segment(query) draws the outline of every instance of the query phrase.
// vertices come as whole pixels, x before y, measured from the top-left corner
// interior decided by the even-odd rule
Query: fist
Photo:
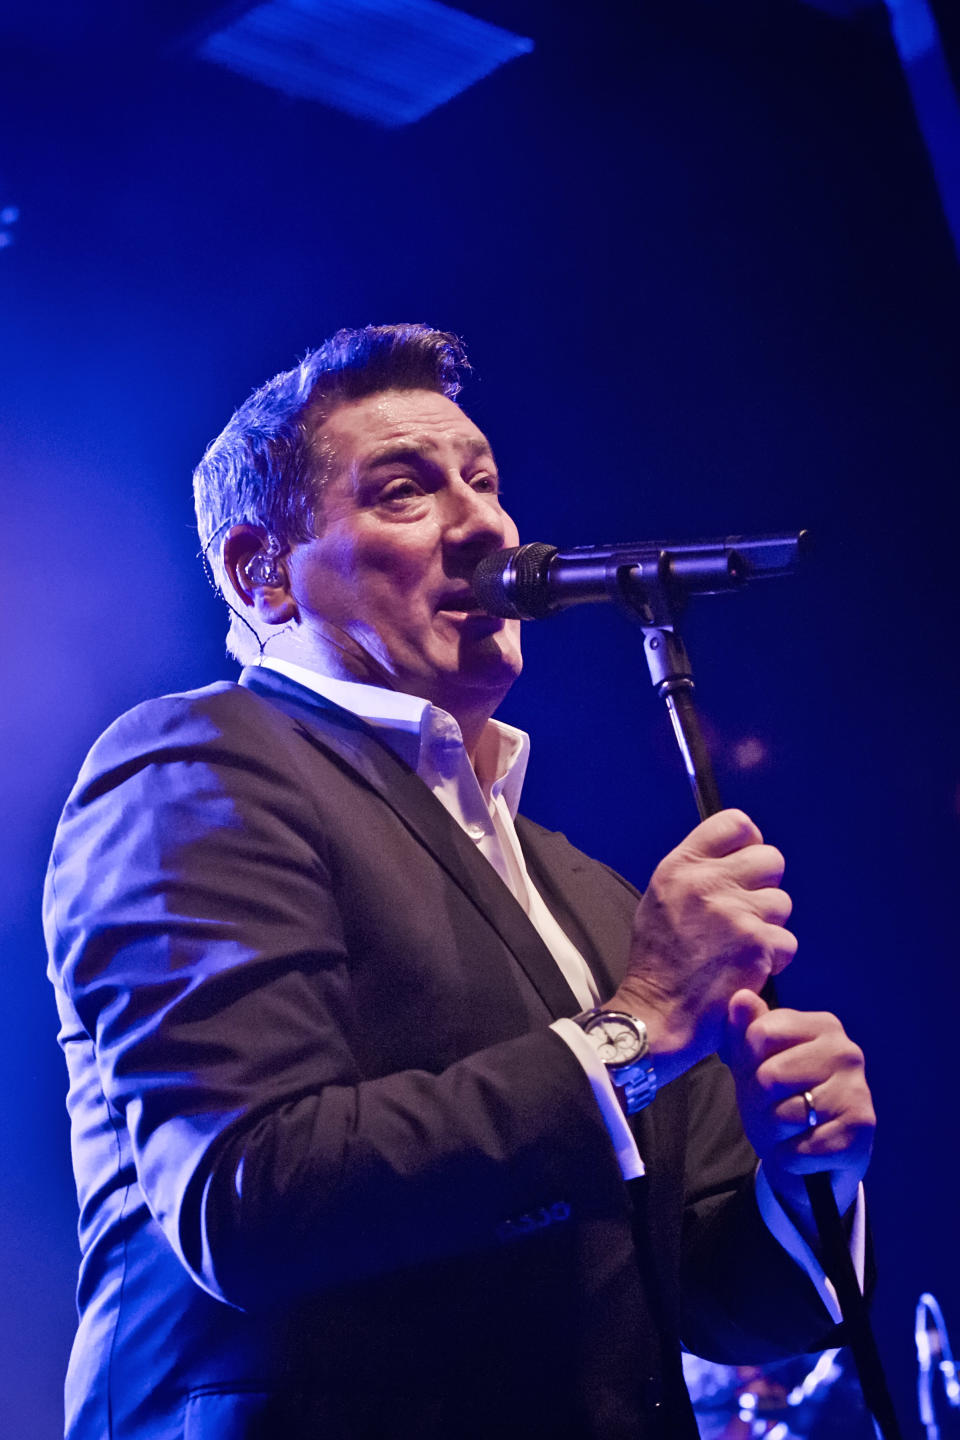
[[[656,869],[635,916],[628,972],[611,1004],[637,1014],[646,1021],[659,1074],[665,1080],[719,1048],[725,1029],[731,996],[745,988],[759,992],[769,976],[785,969],[796,951],[796,939],[785,927],[793,905],[780,886],[785,863],[778,849],[765,844],[757,827],[743,812],[727,809],[702,822]]]
[[[863,1054],[833,1014],[779,1009],[770,1011],[761,998],[746,989],[732,997],[722,1054],[733,1072],[744,1130],[760,1157],[772,1187],[794,1212],[807,1208],[802,1176],[815,1171],[829,1171],[841,1213],[851,1206],[871,1155],[875,1123],[873,1104],[865,1076]],[[811,1110],[804,1092],[812,1103],[815,1125],[811,1125]]]

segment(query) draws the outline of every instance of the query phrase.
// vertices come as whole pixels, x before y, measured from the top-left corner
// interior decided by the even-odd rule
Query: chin
[[[461,664],[450,677],[451,685],[465,691],[487,691],[497,704],[509,690],[519,675],[522,667],[519,657],[504,654],[499,650],[480,656],[474,656],[469,664]]]

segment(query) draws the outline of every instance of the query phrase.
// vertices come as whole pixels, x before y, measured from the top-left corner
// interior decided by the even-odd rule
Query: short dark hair
[[[216,539],[232,524],[245,523],[261,526],[280,550],[317,534],[321,480],[319,460],[313,444],[317,430],[337,405],[392,389],[423,389],[438,392],[453,400],[460,394],[462,375],[470,368],[461,342],[455,335],[417,323],[341,329],[317,348],[307,353],[296,368],[280,373],[249,396],[205,452],[193,475],[194,499],[202,552],[222,590],[223,578]]]

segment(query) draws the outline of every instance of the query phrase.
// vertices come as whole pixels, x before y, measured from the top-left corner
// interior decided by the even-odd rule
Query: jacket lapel
[[[611,931],[608,898],[602,894],[591,875],[596,866],[572,846],[563,835],[545,830],[522,816],[517,817],[517,830],[531,877],[557,921],[580,951],[592,971],[602,999],[609,998],[616,989],[626,964],[626,953],[621,968],[611,968],[611,959],[616,956],[617,947],[608,943]],[[636,899],[628,899],[633,889],[617,877],[624,888],[627,904],[634,904],[640,898],[638,892],[632,892]]]
[[[306,739],[341,769],[345,768],[376,792],[468,897],[515,957],[553,1018],[577,1014],[580,1007],[554,959],[525,913],[498,875],[424,783],[376,734],[363,720],[276,671],[251,667],[242,672],[239,683],[282,709],[297,722]]]
[[[516,826],[530,874],[552,913],[588,962],[603,1000],[613,996],[626,969],[629,920],[622,913],[619,924],[611,928],[610,895],[603,896],[596,883],[595,864],[573,847],[562,834],[546,830],[519,815]],[[662,1099],[631,1117],[630,1122],[641,1155],[649,1166],[652,1156],[663,1156],[663,1129],[665,1125],[669,1146],[674,1148],[684,1127],[677,1125],[675,1111]],[[640,898],[640,893],[620,876],[611,877],[622,890],[624,905],[628,913]],[[610,960],[620,955],[620,964],[611,969]]]

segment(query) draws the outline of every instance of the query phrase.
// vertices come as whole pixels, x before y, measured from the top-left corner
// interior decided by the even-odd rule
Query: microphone
[[[562,553],[554,546],[539,541],[491,553],[479,562],[471,580],[474,595],[482,608],[493,616],[514,619],[541,619],[571,605],[607,601],[626,603],[633,608],[655,589],[666,590],[677,600],[694,593],[716,593],[737,588],[751,579],[783,576],[796,569],[801,553],[808,548],[809,531],[751,537],[733,536],[715,540],[670,543],[644,542],[575,548]]]

